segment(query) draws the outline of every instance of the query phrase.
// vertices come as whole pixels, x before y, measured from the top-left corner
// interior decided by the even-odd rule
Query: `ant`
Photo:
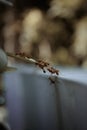
[[[56,78],[58,77],[51,77],[50,75],[49,79],[53,85],[54,84],[55,84],[57,80]]]
[[[52,67],[46,69],[48,70],[48,71],[53,74],[59,75],[59,70],[57,70]]]

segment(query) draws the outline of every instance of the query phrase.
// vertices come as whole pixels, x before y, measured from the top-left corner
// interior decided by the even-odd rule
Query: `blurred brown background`
[[[6,4],[4,0],[0,1],[0,47],[4,49],[6,51],[14,53],[17,52],[25,52],[28,54],[33,56],[33,58],[37,58],[44,59],[48,61],[52,62],[58,65],[77,66],[86,67],[87,69],[87,0],[35,0],[17,0],[9,1],[7,2],[12,2],[13,6],[8,6],[10,5]]]

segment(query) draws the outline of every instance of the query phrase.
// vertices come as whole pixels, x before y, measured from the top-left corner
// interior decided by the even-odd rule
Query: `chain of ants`
[[[40,66],[38,67],[42,69],[45,74],[47,70],[49,72],[51,73],[51,75],[55,74],[57,77],[59,74],[59,70],[56,69],[51,66],[50,65],[49,63],[42,60],[36,60],[35,65],[38,66]],[[26,59],[27,58],[28,59],[32,58],[33,59],[32,57],[28,55],[23,52],[19,52],[14,55],[19,56]],[[54,78],[51,76],[50,75],[49,79],[53,85],[54,83],[55,85],[55,80],[56,82],[55,78]]]

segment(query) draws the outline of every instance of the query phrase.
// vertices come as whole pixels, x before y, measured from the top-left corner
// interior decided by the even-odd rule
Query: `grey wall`
[[[31,73],[21,72],[17,72],[13,73],[5,74],[4,79],[4,83],[6,87],[6,91],[7,105],[9,112],[9,119],[12,129],[13,130],[83,130],[87,129],[87,85],[83,85],[83,84],[58,78],[55,85],[50,83],[49,79],[48,81],[48,76],[43,76],[45,75]]]

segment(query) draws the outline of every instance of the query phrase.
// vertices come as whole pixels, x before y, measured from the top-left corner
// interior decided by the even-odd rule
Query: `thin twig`
[[[50,75],[54,75],[58,76],[59,74],[59,70],[56,69],[51,66],[50,65],[48,62],[41,60],[36,60],[28,56],[24,53],[20,53],[22,52],[14,54],[7,52],[6,51],[7,56],[14,58],[15,58],[22,61],[30,64],[31,63],[36,65],[41,69],[42,69],[45,74],[47,70],[48,71],[52,74]],[[49,80],[52,81],[50,82],[55,84],[55,80],[51,77],[49,77]]]
[[[31,58],[29,58],[25,57],[25,58],[18,55],[13,54],[8,52],[6,52],[7,56],[12,57],[25,62],[28,63],[35,63],[33,64],[37,63],[37,61]]]
[[[9,1],[5,0],[0,0],[0,2],[1,2],[6,5],[11,6],[13,6],[13,3]]]

